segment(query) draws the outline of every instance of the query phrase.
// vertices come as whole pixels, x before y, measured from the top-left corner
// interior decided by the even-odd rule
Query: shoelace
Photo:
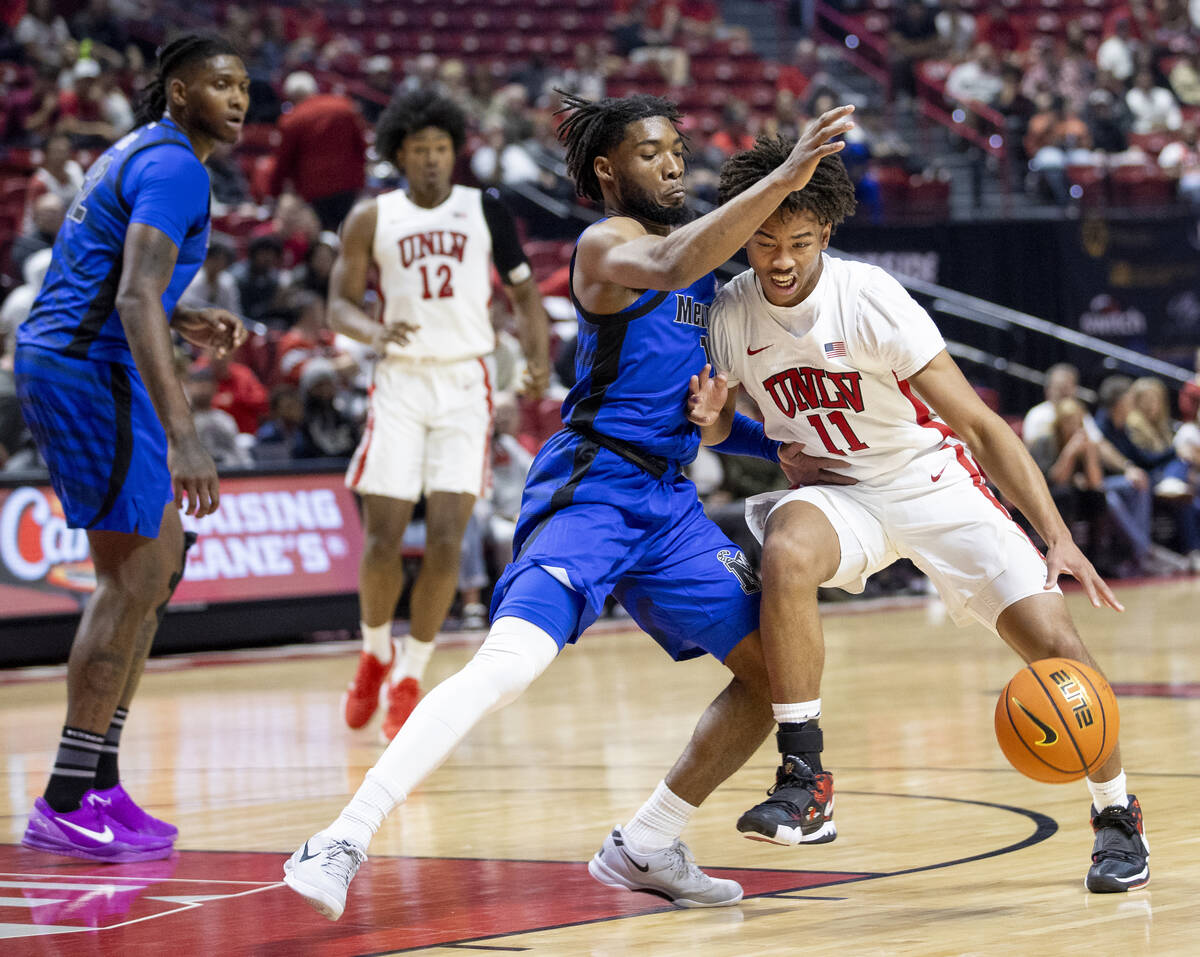
[[[791,758],[794,770],[790,773],[785,770],[782,764],[777,770],[775,784],[769,788],[767,794],[773,797],[778,791],[792,788],[803,789],[811,794],[815,792],[817,785],[816,777],[806,763]],[[787,803],[786,799],[781,799]]]
[[[1116,830],[1123,837],[1133,842],[1134,847],[1130,849],[1102,839],[1102,846],[1093,856],[1093,861],[1101,856],[1113,857],[1132,862],[1138,861],[1142,856],[1143,846],[1133,813],[1128,808],[1112,807],[1099,813],[1094,820],[1093,825],[1098,834],[1101,829]]]
[[[339,881],[348,885],[361,865],[366,859],[365,855],[348,841],[335,841],[326,848],[320,865],[322,870]]]
[[[677,879],[689,878],[703,884],[710,880],[706,874],[695,864],[693,855],[689,847],[680,840],[676,840],[669,850],[673,858],[672,863],[674,875]]]

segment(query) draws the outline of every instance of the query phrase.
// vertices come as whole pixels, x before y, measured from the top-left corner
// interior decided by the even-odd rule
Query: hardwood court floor
[[[103,867],[18,847],[30,802],[42,789],[65,707],[60,671],[0,673],[0,729],[4,774],[0,798],[0,952],[6,955],[296,955],[522,953],[537,955],[952,954],[1196,954],[1200,843],[1192,800],[1200,778],[1200,578],[1120,588],[1126,615],[1093,611],[1076,592],[1070,599],[1082,629],[1122,696],[1122,737],[1131,785],[1144,807],[1153,850],[1151,886],[1127,895],[1093,896],[1081,887],[1091,848],[1085,787],[1029,783],[1007,767],[990,728],[996,694],[1019,665],[1014,655],[980,628],[955,629],[932,601],[864,610],[862,605],[838,607],[827,617],[828,659],[824,692],[827,765],[835,772],[839,837],[830,845],[791,849],[745,841],[732,825],[770,782],[776,758],[769,743],[700,810],[685,835],[701,864],[743,882],[748,897],[738,908],[676,911],[655,898],[610,890],[592,882],[583,866],[610,828],[638,806],[679,752],[701,710],[725,681],[723,669],[708,659],[673,665],[647,638],[627,629],[596,629],[566,653],[520,702],[487,720],[380,831],[338,924],[320,918],[279,882],[284,857],[336,814],[380,751],[375,724],[354,733],[342,727],[337,700],[354,664],[350,646],[152,662],[125,732],[121,763],[127,787],[154,811],[180,825],[179,853],[164,863]],[[439,680],[467,660],[474,645],[453,641],[435,655],[431,678]]]

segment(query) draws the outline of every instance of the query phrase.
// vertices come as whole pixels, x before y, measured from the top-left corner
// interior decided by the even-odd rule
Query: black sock
[[[118,751],[121,734],[128,713],[126,708],[117,707],[104,741],[97,767],[94,787],[98,790],[105,790],[116,786],[120,780],[118,764]]]
[[[79,809],[84,794],[94,786],[97,767],[105,740],[103,736],[80,729],[64,726],[51,775],[43,796],[47,804],[58,813],[67,813]]]
[[[801,723],[784,722],[779,724],[777,740],[781,754],[790,754],[803,760],[814,773],[821,773],[823,769],[820,756],[821,752],[821,735],[819,727],[819,719],[814,718]],[[805,734],[803,741],[816,743],[816,748],[802,744],[796,748],[797,739],[790,736]]]

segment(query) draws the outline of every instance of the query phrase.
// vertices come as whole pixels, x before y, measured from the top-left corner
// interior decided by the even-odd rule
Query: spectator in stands
[[[389,101],[395,86],[392,59],[384,54],[376,54],[366,59],[362,64],[363,88],[354,94],[360,112],[365,122],[370,126],[374,126]]]
[[[514,141],[508,133],[502,119],[494,116],[485,120],[481,130],[483,141],[476,149],[470,159],[470,169],[482,187],[501,186],[509,188],[523,184],[537,184],[541,177],[541,169],[521,143]]]
[[[1038,112],[1033,100],[1022,91],[1023,71],[1019,65],[1006,61],[1001,68],[1001,87],[992,105],[1004,118],[1005,137],[1010,163],[1009,174],[1015,183],[1021,183],[1029,160],[1024,148],[1024,141],[1030,120]]]
[[[603,58],[598,53],[595,45],[591,43],[581,42],[575,45],[573,63],[563,71],[551,85],[570,91],[589,100],[599,100],[606,96],[607,72]]]
[[[26,257],[22,271],[24,282],[11,291],[0,306],[0,344],[8,341],[15,333],[17,328],[28,317],[34,301],[40,290],[51,261],[51,248],[45,248]],[[10,342],[4,354],[11,360],[14,343]]]
[[[976,104],[990,106],[998,97],[1003,85],[999,61],[992,47],[985,43],[976,44],[967,58],[952,68],[946,79],[945,91],[950,98],[960,104]]]
[[[238,286],[228,268],[236,261],[236,250],[232,242],[226,237],[214,234],[210,239],[204,264],[178,301],[186,306],[195,308],[214,307],[225,309],[237,316],[242,316],[242,306]]]
[[[916,83],[915,66],[920,61],[938,56],[943,48],[943,42],[937,31],[935,10],[920,0],[906,0],[895,14],[888,37],[888,44],[893,92],[909,98],[916,96]]]
[[[987,43],[1002,56],[1014,52],[1022,47],[1024,38],[1009,10],[998,0],[994,0],[989,5],[985,14],[977,19],[975,36],[976,42]]]
[[[27,12],[18,23],[13,36],[15,43],[23,48],[27,62],[33,64],[41,63],[58,68],[70,62],[69,58],[73,50],[69,28],[63,17],[55,13],[52,0],[29,0]]]
[[[674,45],[675,33],[679,24],[678,7],[663,0],[648,2],[641,0],[618,0],[611,5],[613,14],[608,24],[615,51],[618,55],[627,57],[632,64],[652,63],[656,65],[667,85],[676,88],[686,87],[690,70],[690,61],[687,53],[682,47]]]
[[[239,432],[253,435],[267,412],[268,404],[267,391],[253,371],[245,364],[233,360],[227,357],[204,356],[196,362],[195,368],[211,370],[215,386],[215,392],[212,402],[213,407],[226,412],[233,418]]]
[[[1043,434],[1030,445],[1030,452],[1045,476],[1056,505],[1068,525],[1082,525],[1087,530],[1080,545],[1093,563],[1099,565],[1100,523],[1106,511],[1102,469],[1098,447],[1089,436],[1084,424],[1087,410],[1076,398],[1062,398],[1055,403],[1053,426],[1049,434]]]
[[[1028,50],[1026,66],[1022,82],[1022,91],[1033,100],[1043,93],[1062,96],[1071,107],[1080,112],[1084,109],[1089,92],[1094,88],[1094,71],[1084,49],[1082,58],[1077,48],[1068,46],[1065,50],[1060,51],[1052,37],[1039,37]]]
[[[53,193],[59,197],[65,208],[69,206],[83,182],[84,174],[82,168],[71,156],[71,140],[65,133],[54,133],[47,139],[42,163],[30,178],[26,193],[26,209],[23,230],[28,230],[32,225],[33,208],[38,198],[45,193]]]
[[[1165,145],[1158,155],[1158,165],[1176,181],[1179,198],[1184,200],[1195,206],[1200,206],[1200,124],[1190,119],[1182,124],[1178,137]]]
[[[1132,35],[1131,26],[1128,17],[1120,17],[1115,22],[1114,30],[1097,48],[1096,61],[1098,69],[1108,74],[1121,83],[1126,83],[1133,77],[1140,44]]]
[[[186,391],[197,433],[202,444],[218,467],[247,467],[253,464],[248,453],[239,446],[237,425],[227,412],[213,407],[216,386],[212,368],[194,367],[187,374]]]
[[[254,237],[249,244],[248,257],[234,265],[230,272],[237,286],[245,318],[260,321],[269,319],[278,310],[280,291],[286,288],[287,277],[282,268],[283,258],[283,243],[276,234]]]
[[[324,229],[336,231],[352,206],[365,181],[366,144],[364,123],[353,101],[339,94],[320,94],[312,74],[297,71],[288,76],[284,84],[284,95],[294,108],[279,119],[280,142],[270,186],[271,195],[279,195],[286,183],[291,182],[296,191],[316,212]]]
[[[718,164],[734,153],[753,148],[757,136],[751,127],[751,117],[748,105],[740,99],[731,98],[725,101],[721,111],[721,126],[709,141],[709,146],[721,154]]]
[[[132,127],[133,113],[128,101],[112,86],[111,79],[101,79],[102,68],[98,61],[90,58],[77,60],[71,71],[73,85],[61,92],[59,98],[60,117],[58,129],[71,135],[73,146],[100,149],[106,148]]]
[[[109,0],[88,0],[87,5],[72,17],[70,28],[72,34],[77,41],[90,41],[92,55],[115,65],[122,62],[129,40],[129,32],[121,18],[115,15],[110,6]]]
[[[815,41],[806,36],[797,41],[792,49],[790,61],[780,67],[776,81],[776,89],[789,91],[797,102],[804,97],[811,85],[820,85],[827,81],[820,59],[819,49]],[[798,125],[801,118],[793,116],[793,123]]]
[[[338,407],[338,375],[332,363],[322,358],[310,360],[301,377],[300,390],[304,407],[303,419],[293,457],[298,459],[324,457],[348,458],[354,450],[359,440],[358,428]]]
[[[976,22],[974,17],[963,10],[961,0],[942,0],[940,9],[935,18],[935,24],[944,52],[953,58],[964,56],[975,46]]]
[[[216,149],[205,164],[208,170],[212,195],[211,213],[214,218],[218,217],[249,201],[251,197],[250,186],[243,168],[234,153],[228,149]]]
[[[1133,118],[1132,132],[1136,134],[1148,134],[1179,130],[1182,124],[1182,114],[1178,103],[1169,89],[1155,85],[1153,72],[1148,68],[1137,69],[1133,86],[1126,94],[1126,104]]]
[[[1169,73],[1169,81],[1170,87],[1179,103],[1185,106],[1195,107],[1200,106],[1200,47],[1189,56],[1181,56],[1177,58]],[[1200,10],[1200,1],[1196,6]]]
[[[288,270],[305,260],[311,246],[318,238],[322,230],[319,219],[313,209],[294,193],[286,192],[278,198],[272,219],[259,225],[252,231],[252,236],[277,236],[282,244],[282,266]]]
[[[28,257],[34,253],[52,246],[65,217],[66,207],[62,199],[56,193],[48,192],[42,194],[34,203],[30,220],[30,228],[17,236],[13,243],[10,254],[14,273],[20,274]]]
[[[1161,486],[1163,479],[1178,474],[1178,469],[1167,471],[1176,458],[1173,443],[1177,426],[1170,418],[1169,398],[1165,384],[1158,377],[1146,376],[1135,380],[1129,390],[1131,406],[1127,417],[1125,430],[1134,452],[1128,456],[1150,474],[1157,494],[1169,494]]]
[[[1118,109],[1124,103],[1118,103],[1107,89],[1097,88],[1089,95],[1086,114],[1086,120],[1093,146],[1097,151],[1111,156],[1124,153],[1129,147],[1128,135],[1129,123],[1128,110]]]
[[[1057,363],[1046,370],[1043,382],[1044,400],[1029,409],[1024,418],[1021,433],[1027,448],[1035,441],[1051,434],[1056,416],[1056,407],[1058,402],[1067,398],[1076,398],[1079,388],[1079,373],[1076,367],[1068,363]],[[1099,433],[1089,416],[1085,421],[1093,438],[1099,438]]]
[[[1200,348],[1198,348],[1194,358],[1194,365],[1195,375],[1183,385],[1180,391],[1178,401],[1181,421],[1188,423],[1198,421],[1200,417]]]
[[[492,445],[492,477],[491,512],[488,524],[488,537],[494,548],[497,560],[501,566],[511,560],[513,539],[526,477],[534,457],[522,444],[518,437],[521,430],[519,407],[515,398],[509,393],[497,394],[494,412]]]
[[[35,145],[43,143],[47,137],[53,133],[61,114],[57,82],[58,68],[39,62],[36,67],[32,85],[28,87],[5,90],[3,106],[7,113],[7,125],[10,145]]]
[[[1148,0],[1128,0],[1123,4],[1115,5],[1107,11],[1102,29],[1103,36],[1108,36],[1116,32],[1122,21],[1126,23],[1132,37],[1143,44],[1149,44],[1153,39],[1158,26],[1158,22]]]
[[[300,432],[304,417],[304,407],[299,390],[295,385],[282,384],[275,387],[271,392],[269,417],[256,432],[253,453],[255,460],[260,464],[272,464],[291,461],[300,436]]]
[[[1193,419],[1181,425],[1175,437],[1175,450],[1180,460],[1186,467],[1186,480],[1191,492],[1191,499],[1178,513],[1181,539],[1194,573],[1200,573],[1200,425]]]
[[[439,75],[439,62],[437,56],[431,53],[423,53],[406,63],[404,78],[397,93],[405,91],[412,92],[419,90],[434,90],[441,91]]]
[[[290,288],[306,290],[315,293],[323,300],[327,297],[330,276],[340,243],[336,234],[328,231],[319,234],[316,240],[310,245],[302,263],[293,269],[290,281]]]
[[[355,370],[354,359],[337,348],[335,335],[326,322],[325,299],[311,292],[299,291],[292,294],[292,304],[297,316],[296,322],[280,340],[277,349],[278,362],[277,375],[279,380],[295,385],[299,384],[306,364],[319,356],[332,362],[337,373],[341,376],[352,376]]]
[[[1030,156],[1029,167],[1034,174],[1038,185],[1058,205],[1067,205],[1071,200],[1066,172],[1068,166],[1094,164],[1090,131],[1085,121],[1067,103],[1063,97],[1041,94],[1039,112],[1032,117],[1027,128],[1024,144],[1026,154]]]

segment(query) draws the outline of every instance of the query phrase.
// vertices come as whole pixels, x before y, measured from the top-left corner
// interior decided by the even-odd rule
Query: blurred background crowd
[[[157,46],[174,29],[215,28],[240,44],[252,81],[252,103],[242,142],[210,160],[214,232],[206,263],[182,301],[222,306],[244,317],[253,334],[238,355],[217,361],[179,349],[178,366],[204,440],[224,468],[259,468],[350,456],[363,424],[372,357],[366,348],[329,331],[324,301],[341,222],[357,197],[402,186],[394,166],[373,152],[373,124],[396,91],[433,87],[465,106],[472,124],[455,181],[497,190],[518,216],[525,245],[555,324],[556,381],[550,399],[528,403],[514,394],[522,362],[505,296],[497,293],[495,489],[490,511],[473,524],[463,584],[474,604],[506,557],[504,541],[531,455],[559,425],[557,404],[572,382],[573,313],[566,298],[567,210],[579,211],[555,133],[560,88],[591,98],[649,91],[680,102],[689,139],[689,185],[699,209],[716,200],[716,174],[723,160],[764,133],[795,134],[806,119],[840,102],[856,103],[858,126],[845,153],[865,223],[1029,214],[1046,209],[1200,207],[1200,0],[777,0],[403,0],[169,5],[157,0],[15,0],[0,11],[0,298],[0,466],[21,471],[39,466],[15,405],[10,341],[40,285],[56,232],[92,158],[133,126],[132,106]],[[1046,373],[1045,401],[1028,411],[1005,409],[1044,469],[1060,506],[1096,563],[1111,576],[1200,571],[1200,479],[1199,378],[1176,394],[1158,379],[1098,375],[1058,365]],[[710,508],[741,541],[740,499],[779,483],[768,464],[703,455],[692,472]],[[916,572],[900,570],[875,588],[923,588]]]

